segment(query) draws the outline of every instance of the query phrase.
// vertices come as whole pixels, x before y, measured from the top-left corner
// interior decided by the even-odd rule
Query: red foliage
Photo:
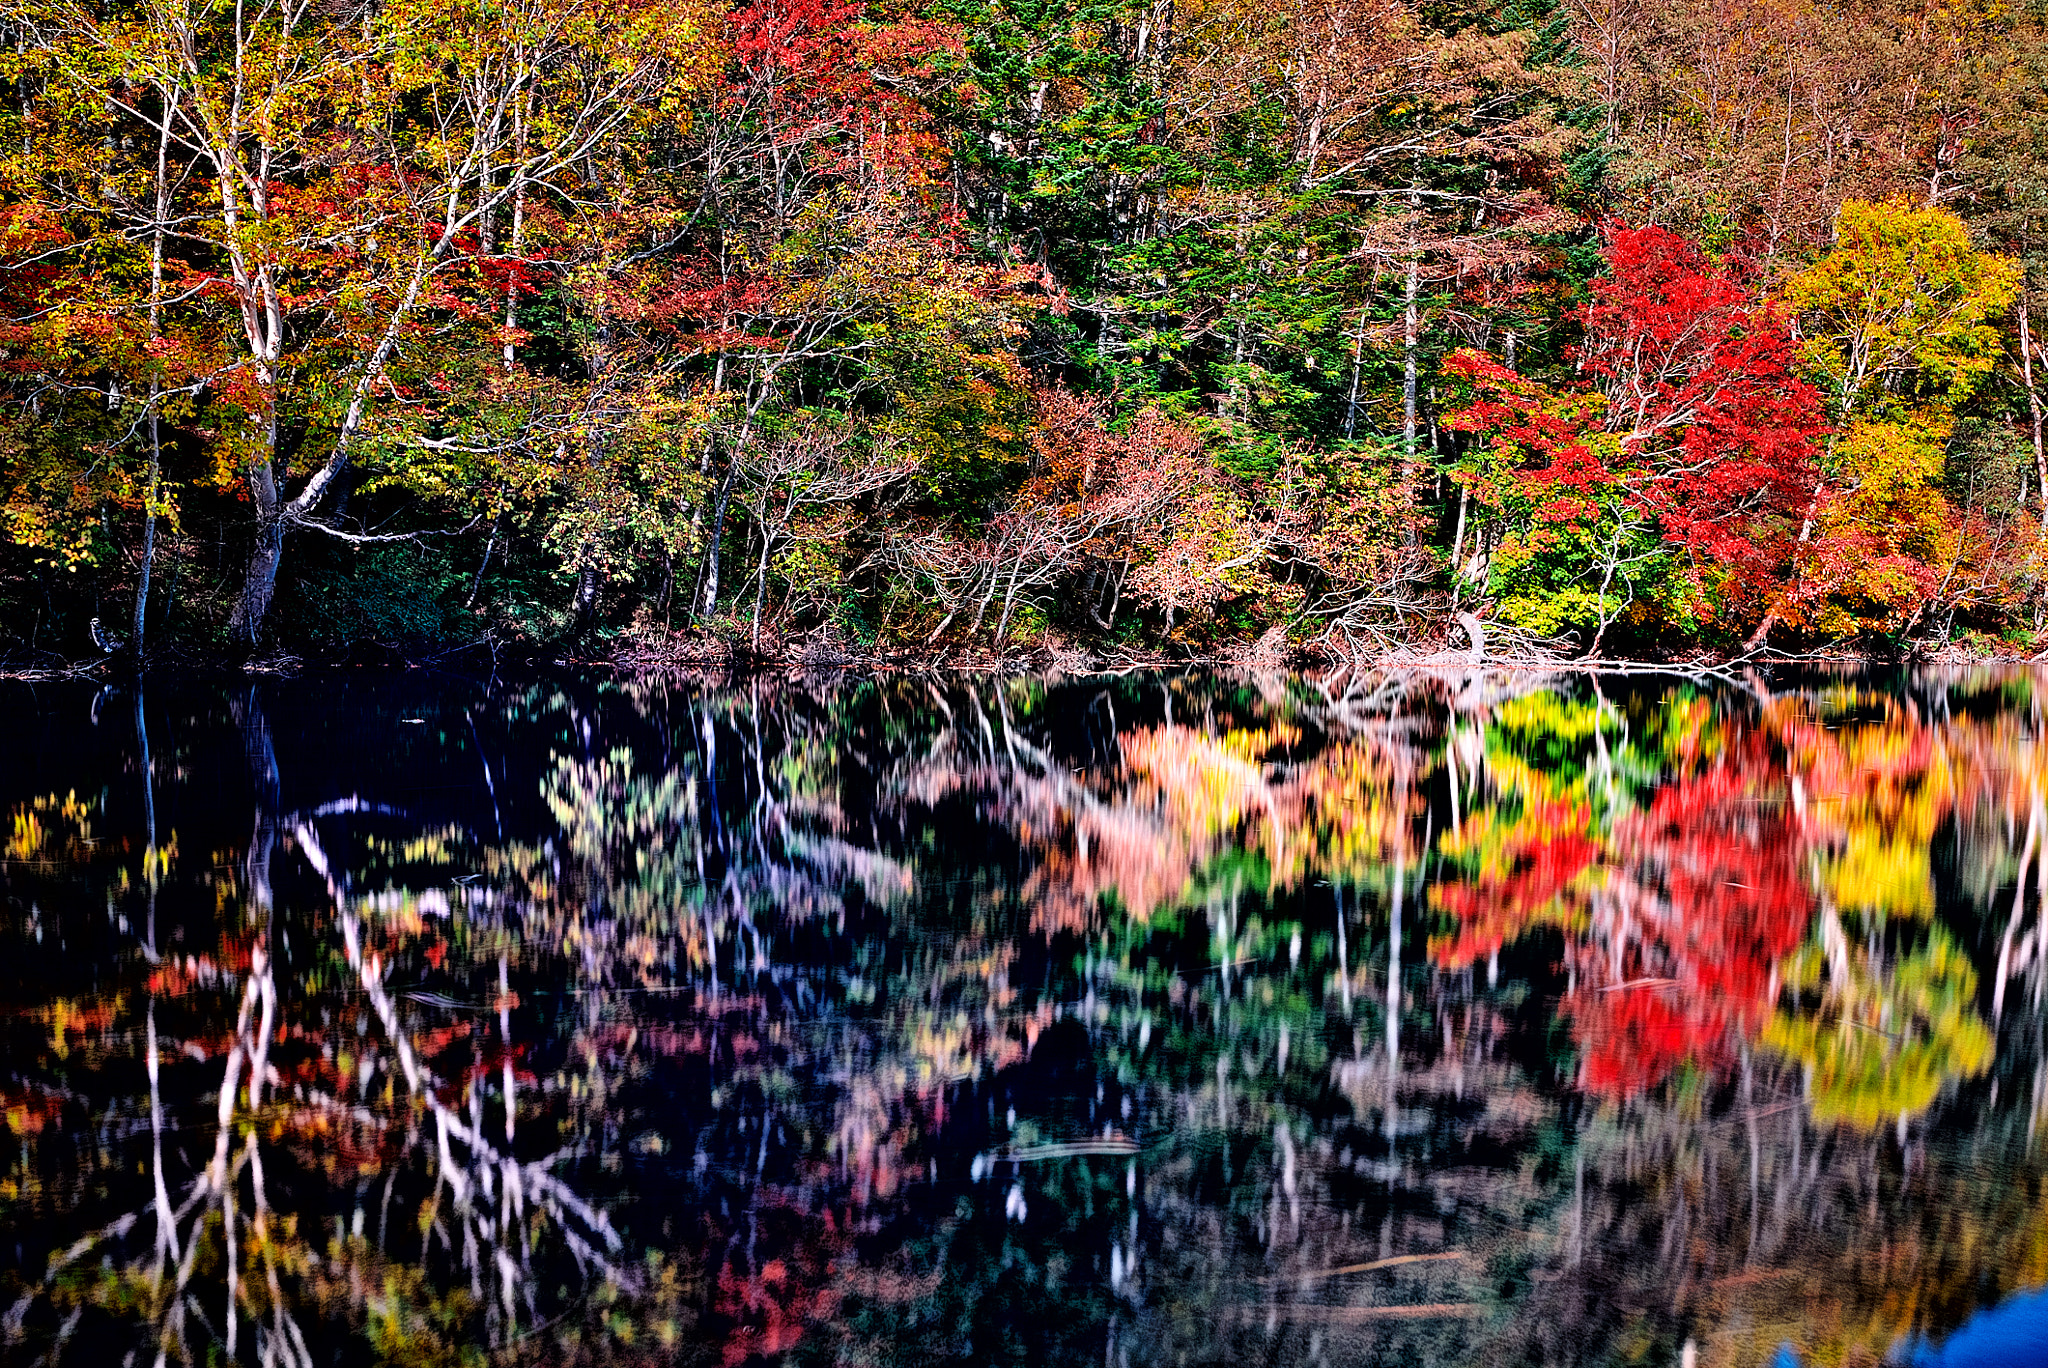
[[[798,79],[808,78],[823,86],[834,86],[848,79],[852,48],[848,26],[862,15],[862,5],[831,0],[761,0],[736,10],[732,17],[734,56],[748,76],[788,75]]]
[[[1771,1003],[1773,966],[1805,937],[1813,908],[1797,826],[1779,808],[1756,801],[1765,770],[1760,754],[1723,761],[1660,789],[1646,810],[1617,827],[1613,846],[1628,857],[1596,918],[1595,937],[1573,952],[1579,979],[1572,1001],[1573,1033],[1582,1050],[1581,1085],[1598,1094],[1624,1097],[1656,1084],[1683,1065],[1715,1069],[1725,1066],[1739,1042],[1756,1032]]]
[[[1533,461],[1516,474],[1521,481],[1547,490],[1554,487],[1567,491],[1538,512],[1547,521],[1569,521],[1589,513],[1572,495],[1584,496],[1615,477],[1588,441],[1592,428],[1584,401],[1560,403],[1539,384],[1521,376],[1482,352],[1461,349],[1445,359],[1445,372],[1471,386],[1473,399],[1448,421],[1455,430],[1486,433],[1496,441],[1523,450]]]
[[[1640,487],[1639,498],[1658,515],[1667,536],[1703,558],[1728,566],[1758,569],[1783,553],[1783,527],[1813,488],[1812,443],[1825,429],[1819,394],[1795,374],[1796,357],[1789,320],[1769,303],[1757,301],[1750,287],[1667,229],[1611,229],[1605,255],[1610,274],[1593,283],[1580,362],[1608,395],[1608,428],[1621,434],[1631,464],[1646,464],[1658,473]]]
[[[945,152],[930,112],[912,91],[932,74],[933,58],[961,48],[957,30],[933,22],[872,23],[859,0],[756,0],[731,15],[731,50],[736,68],[725,92],[729,112],[759,117],[772,156],[800,146],[811,148],[821,170],[843,174],[857,162],[893,169],[915,182],[930,180]]]
[[[1572,522],[1593,516],[1593,491],[1617,485],[1630,506],[1655,519],[1666,539],[1685,551],[1697,569],[1710,565],[1730,574],[1720,600],[1754,598],[1790,557],[1796,523],[1815,486],[1814,441],[1825,429],[1819,394],[1795,374],[1796,354],[1789,320],[1732,269],[1709,260],[1692,244],[1663,228],[1610,229],[1605,254],[1608,270],[1582,314],[1586,335],[1577,357],[1585,385],[1555,394],[1478,351],[1459,351],[1446,359],[1445,371],[1471,388],[1471,399],[1448,420],[1456,430],[1485,434],[1524,459],[1510,477],[1544,522]]]
[[[1513,836],[1499,864],[1488,864],[1473,882],[1441,884],[1436,892],[1437,905],[1455,920],[1457,930],[1448,938],[1431,940],[1431,958],[1444,969],[1464,968],[1526,935],[1537,918],[1598,855],[1600,847],[1586,834],[1590,818],[1583,805],[1553,800],[1537,803],[1515,826]]]

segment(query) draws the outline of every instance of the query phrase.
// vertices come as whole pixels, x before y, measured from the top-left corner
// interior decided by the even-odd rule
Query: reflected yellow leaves
[[[1546,926],[1563,935],[1574,984],[1568,998],[1587,1087],[1627,1096],[1687,1066],[1723,1072],[1751,1045],[1800,1068],[1815,1120],[1868,1128],[1920,1114],[1957,1081],[1982,1074],[1994,1055],[1976,966],[1936,909],[1933,852],[1938,835],[1954,830],[1982,844],[1961,852],[1959,863],[2007,868],[2022,843],[2020,878],[2037,838],[2013,817],[2030,809],[2041,786],[2040,744],[2002,711],[1989,720],[1939,715],[1897,691],[1830,687],[1760,695],[1755,707],[1681,690],[1623,708],[1549,689],[1498,703],[1473,723],[1484,729],[1484,764],[1464,763],[1463,821],[1437,841],[1437,855],[1459,872],[1431,888],[1432,904],[1449,923],[1430,940],[1434,963],[1463,968]],[[2013,935],[2000,981],[2031,962],[2034,942]]]
[[[93,834],[92,821],[101,805],[81,799],[74,791],[62,795],[50,794],[16,805],[10,815],[10,830],[5,852],[7,861],[37,865],[44,874],[91,860],[97,852],[98,841]]]
[[[1939,831],[1973,805],[2011,803],[2016,789],[2038,783],[2039,745],[2015,732],[1986,738],[1975,720],[1931,720],[1909,701],[1875,691],[1836,688],[1811,699],[1780,699],[1768,715],[1795,781],[1804,843],[1812,853],[1817,910],[1808,940],[1781,966],[1782,994],[1759,1043],[1802,1067],[1814,1118],[1867,1128],[1919,1115],[1952,1083],[1985,1072],[1993,1057],[1993,1034],[1978,1010],[1979,976],[1949,928],[1936,919],[1931,847]]]
[[[1892,952],[1850,942],[1831,909],[1822,914],[1817,938],[1787,958],[1780,970],[1787,1004],[1772,1014],[1759,1035],[1760,1045],[1801,1065],[1806,1072],[1809,1102],[1814,1119],[1871,1128],[1925,1111],[1951,1081],[1980,1074],[1991,1064],[1995,1040],[1977,1009],[1978,977],[1952,936],[1938,924],[1919,928],[1914,949]]]
[[[1879,693],[1842,689],[1826,691],[1816,699],[1786,698],[1774,701],[1766,722],[1784,752],[1784,766],[1794,778],[1802,823],[1821,858],[1823,894],[1844,909],[1923,918],[1932,913],[1933,899],[1929,849],[1938,826],[1952,811],[1957,800],[1956,779],[1942,736],[1902,701]]]
[[[1234,1280],[1365,1315],[1377,1293],[1322,1274],[1420,1250],[1444,1259],[1373,1274],[1389,1304],[1489,1306],[1438,1362],[1490,1361],[1488,1334],[1543,1336],[1579,1270],[1670,1306],[1699,1286],[1746,1308],[1748,1267],[1808,1269],[1815,1239],[1889,1251],[1896,1192],[1854,1186],[1901,1152],[1891,1128],[1940,1109],[2021,1033],[1994,1027],[2000,984],[2039,985],[2043,764],[2027,717],[1956,691],[1704,688],[1662,680],[1369,681],[1343,699],[1314,685],[1183,679],[1058,685],[897,682],[806,692],[795,684],[582,701],[537,689],[490,746],[526,749],[484,802],[417,817],[366,801],[256,814],[272,870],[234,844],[247,816],[208,836],[233,876],[165,870],[184,908],[226,899],[207,946],[119,944],[112,990],[54,989],[15,1023],[22,1085],[0,1090],[0,1108],[22,1151],[55,1156],[89,1086],[96,1111],[153,1118],[94,1180],[137,1222],[93,1247],[157,1298],[138,1323],[198,1357],[217,1338],[173,1294],[279,1344],[301,1327],[345,1322],[390,1356],[436,1362],[471,1336],[507,1359],[588,1289],[635,1303],[602,1352],[694,1334],[736,1363],[757,1352],[829,1358],[852,1303],[901,1362],[930,1325],[971,1320],[968,1292],[1035,1258],[1031,1295],[1077,1316],[1103,1313],[1103,1279],[1127,1329],[1160,1307],[1226,1304]],[[16,848],[54,874],[113,850],[89,801],[55,796],[15,809]],[[161,1174],[176,1251],[151,1244]],[[1871,1277],[1871,1304],[1921,1272]],[[1197,1315],[1175,1344],[1216,1344]]]

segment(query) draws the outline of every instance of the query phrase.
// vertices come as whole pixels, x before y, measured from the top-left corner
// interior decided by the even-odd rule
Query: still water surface
[[[2048,764],[2041,675],[1956,672],[1880,678],[1282,677],[902,678],[697,684],[395,676],[142,688],[12,687],[0,697],[0,1110],[0,1359],[17,1363],[1559,1364],[2018,1363],[2048,1356],[2048,1057],[2043,1048]]]

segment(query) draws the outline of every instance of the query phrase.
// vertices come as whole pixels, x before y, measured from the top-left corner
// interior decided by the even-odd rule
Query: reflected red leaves
[[[1613,840],[1616,868],[1593,913],[1590,935],[1567,951],[1577,976],[1570,1004],[1575,1039],[1581,1047],[1581,1084],[1601,1096],[1624,1096],[1655,1086],[1684,1065],[1719,1073],[1734,1063],[1741,1045],[1758,1031],[1774,1000],[1776,962],[1803,941],[1815,906],[1799,833],[1772,788],[1776,777],[1754,747],[1739,760],[1718,764],[1659,789],[1646,810],[1617,825]]]
[[[1549,914],[1567,887],[1594,861],[1601,848],[1587,833],[1591,816],[1583,804],[1538,800],[1508,830],[1497,849],[1485,852],[1477,877],[1468,882],[1446,883],[1432,890],[1432,902],[1453,919],[1456,929],[1451,935],[1431,938],[1431,959],[1444,968],[1461,969],[1491,955],[1525,935]],[[1474,813],[1463,834],[1495,821],[1493,813]]]
[[[1522,767],[1520,797],[1474,795],[1471,815],[1439,848],[1471,871],[1432,890],[1432,902],[1451,924],[1430,942],[1433,962],[1462,969],[1546,925],[1562,930],[1566,997],[1581,1086],[1598,1097],[1629,1098],[1688,1070],[1724,1078],[1774,1015],[1827,1013],[1836,997],[1878,994],[1904,970],[1876,933],[1888,922],[1908,926],[1935,918],[1929,843],[1945,821],[2011,828],[2034,780],[2029,745],[2008,725],[1925,717],[1909,700],[1845,690],[1768,699],[1758,711],[1714,715],[1686,705],[1664,709],[1663,777],[1629,794],[1595,773]],[[1785,986],[1795,952],[1811,956],[1823,906],[1837,919],[1859,919],[1867,946],[1827,956],[1828,971],[1804,1000]],[[1596,814],[1573,795],[1605,790],[1605,810]]]
[[[1776,994],[1775,964],[1804,939],[1815,906],[1800,835],[1784,804],[1782,772],[1769,747],[1752,742],[1696,774],[1684,775],[1656,790],[1646,806],[1615,823],[1606,847],[1607,876],[1591,897],[1583,933],[1568,938],[1566,955],[1574,983],[1568,998],[1583,1087],[1601,1096],[1627,1096],[1657,1085],[1684,1066],[1720,1073],[1761,1025]]]
[[[189,957],[165,961],[151,970],[146,981],[146,990],[151,997],[177,997],[203,986],[215,986],[219,976],[214,972],[201,973],[198,969],[198,962]],[[209,963],[205,969],[211,971],[212,967]]]
[[[821,1212],[796,1203],[768,1198],[754,1219],[776,1228],[779,1237],[765,1243],[784,1252],[749,1269],[740,1255],[720,1267],[712,1300],[712,1313],[735,1323],[721,1344],[721,1362],[730,1368],[759,1357],[775,1357],[797,1347],[809,1326],[831,1320],[843,1298],[833,1274],[833,1262],[848,1246],[845,1223],[835,1220],[829,1207]],[[780,1229],[795,1223],[802,1231]]]
[[[925,1265],[872,1240],[947,1160],[947,1126],[980,1111],[982,1092],[960,1083],[1024,1062],[1073,1003],[1034,989],[1021,966],[1034,934],[1078,931],[1141,948],[1195,934],[1214,959],[1256,965],[1233,1001],[1215,977],[1152,973],[1149,947],[1112,962],[1115,1001],[1174,1024],[1156,1035],[1144,1068],[1179,1069],[1176,1034],[1291,1023],[1298,1062],[1313,1036],[1300,1029],[1381,968],[1395,876],[1412,899],[1398,963],[1411,980],[1419,904],[1436,933],[1428,944],[1437,970],[1462,971],[1537,932],[1563,946],[1564,1012],[1582,1089],[1621,1100],[1675,1081],[1726,1079],[1748,1048],[1773,1051],[1766,1023],[1834,985],[1810,980],[1799,991],[1778,990],[1803,947],[1810,962],[1818,900],[1844,867],[1927,877],[1906,858],[1968,797],[1988,836],[1998,801],[2033,781],[2024,723],[1940,719],[1847,691],[1755,702],[1615,687],[1481,700],[1477,688],[1399,726],[1253,700],[1175,692],[1165,702],[1176,721],[1115,729],[1113,751],[1072,747],[1052,727],[1015,726],[1073,716],[1015,688],[956,700],[924,731],[911,730],[886,786],[895,806],[864,836],[841,770],[796,770],[803,782],[776,796],[763,868],[736,864],[729,899],[691,901],[698,887],[651,858],[687,829],[683,791],[623,765],[563,768],[563,828],[549,854],[464,848],[442,856],[504,881],[490,906],[519,908],[518,922],[492,921],[479,898],[445,897],[449,870],[402,896],[377,894],[375,917],[363,923],[365,978],[388,986],[395,1012],[369,1021],[360,994],[331,1013],[290,987],[268,1062],[278,1072],[251,1112],[251,1134],[335,1181],[445,1161],[424,1148],[415,1120],[465,1111],[493,1136],[511,1099],[520,1145],[597,1132],[601,1109],[622,1121],[579,1171],[595,1203],[659,1167],[693,1187],[679,1264],[704,1344],[730,1365],[758,1358],[847,1356],[847,1306],[920,1301],[937,1286]],[[805,953],[798,937],[824,931],[832,891],[869,890],[854,906],[864,918],[911,907],[893,927],[916,928],[916,963],[877,970],[836,956],[813,975],[815,998],[831,1011],[805,1018],[747,935],[771,907],[781,964]],[[254,946],[240,926],[215,955],[152,960],[146,969],[164,1067],[194,1075],[196,1023],[225,1024],[243,998]],[[968,823],[1008,880],[1021,875],[1031,932],[1017,915],[1018,883],[990,881],[956,902],[950,867],[880,833],[905,811],[944,806],[943,839]],[[140,1003],[99,1000],[23,1023],[30,1043],[125,1035],[133,1050]],[[66,1099],[14,1086],[0,1101],[17,1135],[60,1129]],[[1198,919],[1164,914],[1244,896],[1262,941],[1238,926],[1221,954]],[[1464,1028],[1490,1053],[1516,1029],[1508,991],[1475,1004]],[[881,743],[868,729],[800,754],[867,758]],[[1519,1086],[1500,1089],[1518,1131],[1551,1104]],[[561,1032],[540,1079],[509,1041]],[[424,1067],[430,1092],[406,1086],[394,1054],[399,1033]],[[1353,937],[1318,946],[1337,885]],[[1432,819],[1442,831],[1446,780],[1461,819],[1427,851],[1421,843]],[[1404,1028],[1403,1102],[1425,1084]],[[1100,1043],[1123,1038],[1135,1013],[1094,1020]],[[1444,1050],[1442,1076],[1466,1088],[1465,1051]],[[944,921],[912,903],[921,890],[944,895]],[[520,981],[534,1006],[507,1026]],[[255,1038],[213,1034],[215,1056]]]
[[[53,1090],[30,1082],[19,1084],[0,1084],[0,1114],[4,1114],[8,1130],[17,1137],[35,1135],[60,1123],[66,1098]]]

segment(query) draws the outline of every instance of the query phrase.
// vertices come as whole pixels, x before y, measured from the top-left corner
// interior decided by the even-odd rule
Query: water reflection
[[[6,806],[3,1107],[15,1149],[0,1180],[0,1353],[22,1362],[1105,1362],[1768,1363],[1788,1340],[1820,1363],[1918,1353],[2009,1291],[2048,1284],[2042,912],[2048,873],[2037,680],[1955,672],[1889,680],[1152,676],[681,684],[397,678],[18,696],[0,754]]]
[[[2017,1295],[1979,1314],[1939,1346],[1923,1343],[1915,1345],[1908,1361],[1912,1368],[2011,1368],[2016,1365],[2038,1364],[2048,1358],[2048,1293],[2037,1291]]]

